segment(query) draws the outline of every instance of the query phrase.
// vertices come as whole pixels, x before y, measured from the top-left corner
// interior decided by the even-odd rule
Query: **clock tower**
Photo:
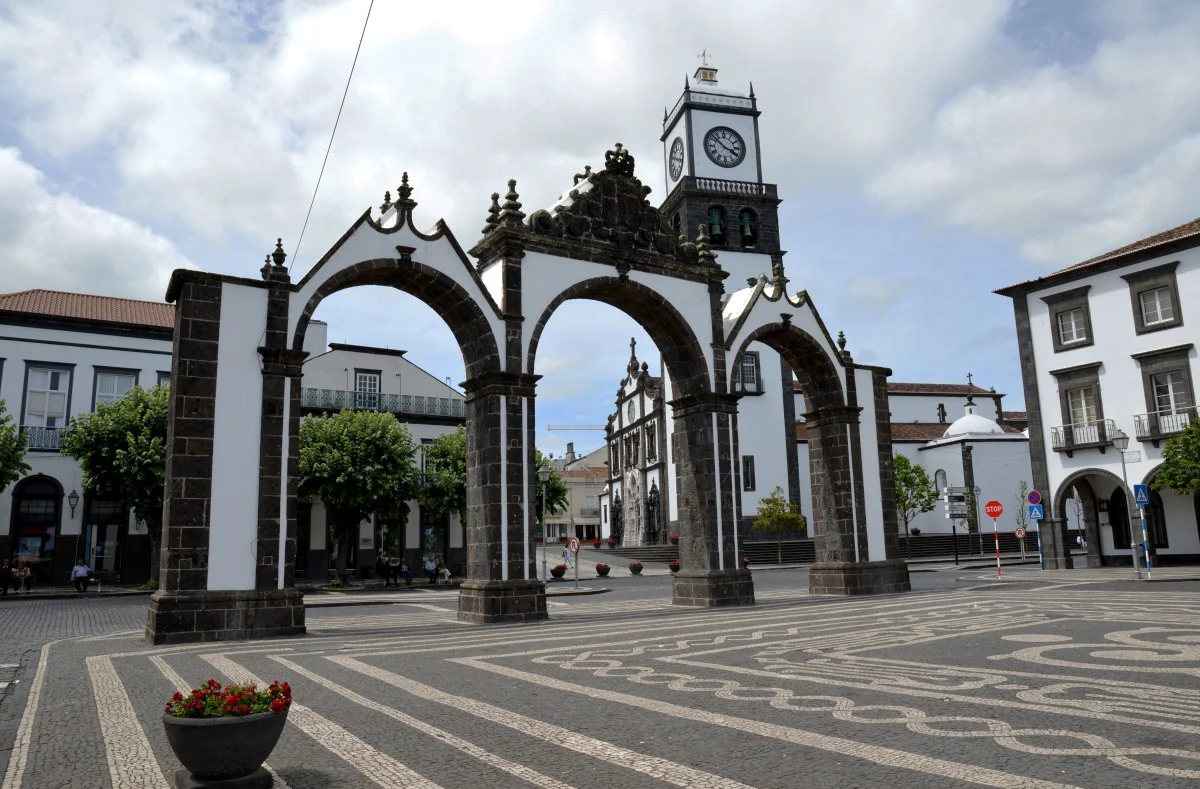
[[[664,148],[667,196],[660,210],[678,232],[693,239],[700,224],[705,223],[713,248],[775,255],[780,253],[777,186],[763,182],[759,134],[757,101],[751,84],[749,96],[718,89],[717,70],[704,55],[691,81],[686,81],[683,93],[670,111],[664,110],[662,141]]]

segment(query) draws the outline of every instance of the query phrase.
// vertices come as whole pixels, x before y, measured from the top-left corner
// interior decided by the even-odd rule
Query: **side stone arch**
[[[1102,543],[1099,528],[1099,502],[1101,497],[1097,494],[1090,478],[1097,478],[1109,481],[1116,487],[1124,489],[1124,483],[1119,477],[1107,470],[1098,468],[1076,470],[1062,481],[1059,485],[1052,500],[1055,521],[1060,524],[1064,534],[1059,535],[1063,545],[1068,545],[1065,532],[1069,520],[1067,510],[1071,489],[1075,489],[1079,492],[1083,507],[1082,518],[1084,526],[1084,534],[1087,545],[1087,567],[1097,567],[1102,565]]]

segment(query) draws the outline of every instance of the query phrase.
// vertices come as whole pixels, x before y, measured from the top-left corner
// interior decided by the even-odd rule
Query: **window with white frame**
[[[1088,386],[1066,390],[1066,396],[1072,427],[1084,427],[1097,421],[1096,395],[1094,387]]]
[[[157,373],[157,386],[164,387],[169,387],[171,382],[171,376],[170,372],[161,371]]]
[[[110,404],[124,397],[136,384],[136,374],[125,372],[97,372],[96,379],[95,405]]]
[[[24,426],[56,428],[65,426],[67,415],[67,401],[70,384],[71,371],[63,369],[30,368],[28,372],[28,382],[24,420]]]
[[[1059,341],[1062,346],[1087,340],[1086,318],[1084,309],[1078,308],[1057,313],[1057,317]]]
[[[1178,413],[1188,408],[1190,404],[1187,389],[1187,383],[1182,370],[1171,371],[1152,375],[1151,380],[1157,413],[1168,415]]]
[[[363,371],[355,370],[355,399],[356,407],[368,409],[377,408],[378,404],[381,382],[381,373],[377,371]]]
[[[1150,326],[1173,321],[1175,314],[1170,287],[1164,286],[1141,292],[1139,296],[1143,325]]]
[[[746,354],[741,358],[741,382],[743,386],[748,389],[755,389],[758,385],[758,380],[757,357]]]
[[[754,491],[756,487],[754,456],[742,456],[742,466],[743,488],[746,491]]]

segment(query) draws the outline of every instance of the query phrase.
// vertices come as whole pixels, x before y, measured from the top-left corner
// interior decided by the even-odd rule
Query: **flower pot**
[[[596,571],[599,576],[604,577],[608,576],[610,571],[610,567],[606,566],[599,566],[596,567]]]
[[[230,780],[247,776],[256,771],[268,757],[280,737],[287,720],[287,708],[282,713],[266,712],[252,715],[216,718],[181,718],[164,714],[163,719],[168,743],[178,759],[193,778],[204,781]]]
[[[565,574],[565,569],[556,568],[552,568],[550,571],[552,576],[557,579],[563,578]]]
[[[677,573],[680,569],[680,564],[674,562],[668,565],[671,573]]]
[[[632,575],[640,575],[643,568],[641,564],[630,564],[629,569]]]
[[[673,535],[669,537],[669,542],[673,545],[677,545],[679,541],[679,537]]]

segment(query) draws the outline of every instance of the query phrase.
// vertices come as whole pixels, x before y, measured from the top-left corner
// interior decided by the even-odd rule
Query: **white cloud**
[[[176,268],[191,266],[188,260],[178,251],[171,241],[121,216],[83,202],[73,195],[51,193],[41,172],[23,160],[15,148],[0,148],[0,233],[0,259],[3,263],[2,291],[9,292],[33,288],[71,290],[151,300],[162,300],[170,273]]]

